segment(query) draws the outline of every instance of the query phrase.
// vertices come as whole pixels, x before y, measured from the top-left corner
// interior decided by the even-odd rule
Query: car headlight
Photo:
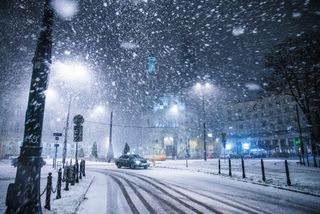
[[[137,164],[137,165],[141,163],[139,160],[135,160],[135,164]]]

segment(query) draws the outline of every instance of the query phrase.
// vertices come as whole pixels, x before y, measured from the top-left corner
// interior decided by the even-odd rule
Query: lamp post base
[[[29,213],[38,214],[42,214],[41,208],[40,191],[40,185],[41,169],[43,161],[41,156],[41,152],[42,148],[34,146],[30,146],[26,147],[21,147],[21,151],[18,160],[17,172],[16,174],[15,183],[9,184],[7,192],[6,201],[7,210],[6,208],[6,214],[14,213],[25,214]]]

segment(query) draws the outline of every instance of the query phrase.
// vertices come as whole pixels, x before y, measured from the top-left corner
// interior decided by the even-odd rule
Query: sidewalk
[[[231,159],[232,177],[229,177],[229,172],[228,159],[225,160],[221,159],[221,176],[229,179],[233,179],[245,182],[255,183],[280,188],[312,194],[320,196],[320,168],[309,167],[298,164],[296,160],[288,160],[290,176],[292,185],[288,187],[287,183],[285,170],[284,159],[264,159],[266,182],[262,181],[261,163],[259,159],[244,159],[246,178],[242,179],[242,174],[241,159]],[[218,175],[218,159],[209,159],[205,162],[204,160],[188,160],[188,169],[186,166],[186,160],[169,160],[156,162],[156,167],[163,168],[167,168],[181,170],[188,170],[197,173],[205,173]]]
[[[69,191],[64,190],[65,186],[65,182],[62,182],[61,193],[61,198],[56,200],[56,193],[52,193],[50,202],[51,210],[44,209],[46,193],[41,196],[41,202],[42,212],[45,214],[70,214],[75,213],[80,206],[86,199],[86,192],[92,194],[92,191],[89,191],[90,187],[94,185],[97,190],[97,184],[100,178],[96,179],[99,175],[98,173],[86,173],[86,177],[79,179],[79,183],[77,183],[73,186],[69,185]],[[14,182],[14,180],[17,168],[11,166],[10,161],[6,160],[0,160],[0,188],[1,192],[0,197],[1,200],[0,205],[0,213],[4,213],[5,209],[6,209],[5,202],[8,184]],[[46,186],[48,173],[51,172],[52,174],[52,186],[55,191],[57,183],[58,172],[52,168],[51,162],[47,160],[47,164],[41,168],[41,186],[40,188],[42,193]],[[94,198],[94,203],[96,203]],[[95,183],[95,185],[91,184]],[[97,206],[97,204],[94,205]]]

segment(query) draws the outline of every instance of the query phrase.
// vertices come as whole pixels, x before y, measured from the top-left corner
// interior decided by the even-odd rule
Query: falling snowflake
[[[237,27],[234,27],[232,31],[232,33],[234,36],[238,36],[244,34],[245,30],[245,28],[241,26]]]

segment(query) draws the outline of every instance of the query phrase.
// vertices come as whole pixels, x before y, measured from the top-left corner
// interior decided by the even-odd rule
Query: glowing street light
[[[204,152],[204,160],[207,161],[207,153],[206,136],[206,121],[205,104],[205,95],[211,93],[213,89],[213,85],[209,83],[202,84],[200,83],[196,83],[193,88],[195,92],[201,96],[202,103],[203,119],[203,134]]]
[[[62,81],[68,84],[68,85],[71,84],[76,87],[80,84],[83,85],[83,83],[87,83],[91,81],[89,69],[83,64],[79,62],[75,62],[71,61],[64,62],[58,61],[51,66],[52,72],[54,73],[54,77],[53,78],[59,80],[57,81]]]
[[[51,69],[53,74],[52,78],[54,83],[64,83],[63,87],[64,85],[69,87],[64,88],[64,92],[69,92],[69,99],[67,117],[64,136],[63,155],[62,161],[63,167],[65,166],[67,151],[67,144],[69,124],[70,114],[71,103],[73,99],[72,92],[76,90],[78,91],[85,86],[90,86],[91,78],[90,72],[88,68],[82,63],[75,61],[68,61],[64,62],[58,61],[51,65]],[[50,95],[54,95],[52,89],[48,89],[47,92]]]

